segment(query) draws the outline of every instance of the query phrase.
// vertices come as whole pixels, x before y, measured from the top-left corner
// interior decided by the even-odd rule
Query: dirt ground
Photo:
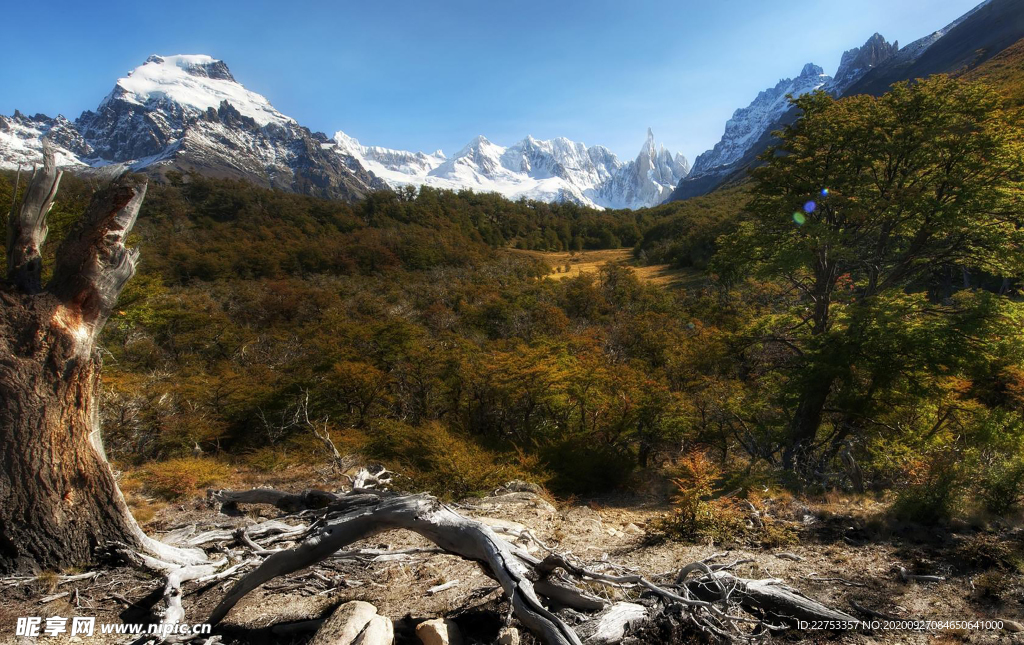
[[[513,493],[468,500],[452,505],[460,512],[491,522],[525,524],[545,543],[589,561],[609,560],[653,574],[677,570],[686,563],[725,552],[720,561],[753,558],[736,572],[746,578],[779,578],[822,603],[864,618],[850,603],[896,618],[940,621],[997,619],[1024,622],[1024,582],[1017,554],[1024,553],[1024,531],[1009,527],[964,528],[951,533],[885,521],[884,504],[870,499],[834,495],[819,499],[780,498],[769,503],[771,520],[794,531],[798,542],[774,548],[724,544],[689,544],[665,539],[652,528],[670,507],[655,497],[622,496],[559,506],[533,493]],[[220,627],[225,643],[305,643],[312,632],[276,633],[270,629],[280,623],[309,620],[327,615],[342,601],[366,599],[395,621],[397,643],[415,643],[414,624],[439,615],[453,617],[471,642],[492,643],[510,609],[496,586],[476,564],[443,554],[429,554],[412,559],[377,562],[331,561],[268,583],[242,600]],[[0,643],[133,642],[134,636],[14,638],[17,617],[96,616],[97,623],[146,622],[160,595],[161,581],[123,566],[107,566],[93,579],[59,584],[51,573],[35,579],[0,579]],[[778,642],[893,643],[986,643],[1023,642],[1022,635],[1005,630],[934,629],[926,631],[884,630],[851,634],[791,630],[774,637]],[[197,532],[216,525],[246,526],[283,514],[270,507],[244,506],[233,516],[223,515],[203,498],[162,508],[146,528],[155,537],[172,528],[194,524]],[[186,583],[183,603],[190,620],[202,622],[232,583],[228,581],[202,586]],[[353,547],[395,549],[429,545],[424,539],[407,532],[391,530]],[[914,573],[944,576],[941,582],[903,581],[898,568]],[[618,592],[608,598],[638,600],[638,593]],[[303,482],[297,480],[279,485],[301,490]],[[431,594],[429,589],[455,581],[453,585]],[[702,642],[695,635],[678,642]],[[534,642],[524,633],[524,643]]]

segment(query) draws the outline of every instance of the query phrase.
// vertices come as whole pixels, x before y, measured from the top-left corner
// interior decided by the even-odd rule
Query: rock
[[[1003,619],[1003,630],[1007,632],[1015,633],[1024,632],[1024,624],[1016,621]]]
[[[564,521],[576,525],[581,528],[585,528],[588,532],[597,533],[604,533],[604,526],[600,515],[597,511],[585,506],[579,506],[571,509],[565,513]]]
[[[353,645],[391,645],[394,641],[394,630],[392,621],[387,617],[378,615],[374,615],[353,643]]]
[[[496,642],[497,645],[520,645],[520,636],[517,629],[510,627],[502,630]]]
[[[459,630],[456,624],[452,620],[441,618],[437,618],[419,624],[416,628],[416,634],[423,645],[462,645],[463,641]]]
[[[491,495],[500,495],[508,493],[523,492],[538,495],[542,494],[542,488],[537,484],[516,479],[508,482],[494,491]]]
[[[362,601],[352,601],[340,605],[317,632],[311,641],[309,645],[353,645],[362,634],[369,624],[377,615],[377,610],[372,604]]]
[[[633,535],[638,535],[643,533],[643,530],[634,524],[630,522],[624,529],[625,533]]]

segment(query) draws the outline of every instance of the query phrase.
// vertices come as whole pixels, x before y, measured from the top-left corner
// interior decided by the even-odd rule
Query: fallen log
[[[237,582],[210,615],[209,622],[216,624],[248,593],[268,581],[336,556],[343,547],[386,530],[407,529],[427,538],[444,551],[480,563],[499,584],[511,602],[516,618],[548,645],[575,645],[581,642],[576,632],[541,601],[586,612],[598,612],[607,608],[607,602],[580,589],[577,582],[652,592],[668,604],[681,605],[690,611],[695,625],[722,638],[745,640],[763,630],[765,617],[793,624],[801,620],[826,620],[854,625],[858,619],[822,605],[776,580],[747,580],[728,572],[746,561],[715,565],[698,562],[685,566],[673,583],[656,583],[637,573],[611,574],[590,569],[536,540],[549,554],[542,560],[505,541],[486,523],[463,516],[426,494],[402,496],[384,492],[367,493],[365,489],[352,496],[361,498],[358,506],[341,516],[326,519],[326,523],[293,548],[272,552],[262,564]],[[264,491],[261,496],[270,504],[281,497]],[[734,612],[740,607],[750,613],[745,617]],[[229,491],[219,493],[229,499]]]
[[[213,611],[207,621],[216,625],[250,592],[271,580],[331,559],[341,558],[367,562],[423,554],[448,553],[479,563],[509,599],[514,616],[545,645],[582,645],[580,633],[612,642],[639,620],[638,605],[613,606],[587,589],[604,586],[622,593],[652,595],[663,608],[684,612],[690,624],[723,641],[755,641],[779,623],[794,624],[802,620],[825,620],[854,626],[858,620],[847,614],[824,606],[775,579],[749,580],[732,573],[749,559],[711,565],[716,556],[684,566],[679,571],[649,578],[637,571],[606,562],[590,565],[569,554],[558,552],[525,529],[510,533],[545,552],[543,558],[533,556],[524,548],[508,542],[484,521],[466,517],[427,494],[401,495],[385,490],[361,487],[346,494],[321,491],[285,492],[267,488],[248,491],[211,491],[210,498],[221,503],[268,504],[315,520],[297,527],[275,519],[244,528],[219,528],[196,535],[174,534],[179,542],[191,546],[221,542],[232,547],[235,564],[229,566],[226,558],[183,566],[142,554],[123,546],[122,552],[132,563],[165,575],[163,623],[184,621],[180,599],[183,582],[221,580],[240,576]],[[392,529],[406,529],[429,539],[435,547],[389,551],[385,549],[343,550],[352,543]],[[579,632],[557,613],[560,607],[590,615]],[[289,548],[267,548],[254,541],[256,535],[298,541]],[[357,474],[352,480],[364,485],[381,486],[381,471],[375,479]],[[381,638],[387,639],[388,619],[380,621]],[[281,629],[308,629],[314,625],[305,623]],[[249,555],[239,561],[238,548]],[[573,613],[572,623],[579,623],[579,613]],[[243,568],[256,567],[242,575]]]
[[[523,624],[550,645],[582,645],[575,632],[541,603],[535,591],[527,565],[513,553],[513,548],[483,523],[461,516],[428,495],[385,497],[374,507],[355,511],[336,521],[332,521],[297,547],[275,553],[266,559],[263,564],[236,583],[210,615],[209,623],[219,623],[241,598],[260,585],[274,578],[309,566],[329,557],[348,544],[390,529],[404,528],[420,534],[447,551],[484,564],[511,600],[514,612]]]

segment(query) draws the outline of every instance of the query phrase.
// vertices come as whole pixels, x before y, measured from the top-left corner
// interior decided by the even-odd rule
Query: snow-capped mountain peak
[[[487,180],[496,178],[504,174],[501,159],[506,149],[489,141],[484,135],[478,135],[454,155],[429,172],[431,176],[442,177],[464,182],[470,185],[477,185],[486,184]]]
[[[12,117],[0,117],[0,165],[13,166],[38,158],[44,136],[55,143],[61,165],[100,167],[118,165],[157,174],[172,170],[193,170],[243,179],[259,184],[327,197],[356,198],[385,184],[372,176],[351,156],[322,149],[327,137],[316,135],[275,109],[264,96],[250,91],[237,82],[224,62],[206,55],[152,56],[117,82],[95,111],[85,111],[73,124],[62,117],[51,119],[42,115],[30,118],[17,113]]]
[[[41,161],[44,136],[54,148],[56,164],[63,167],[86,167],[80,158],[91,154],[92,150],[75,128],[62,114],[53,119],[41,114],[29,117],[16,110],[11,117],[0,115],[0,167],[14,168],[21,166],[29,168]]]
[[[393,187],[399,187],[413,183],[409,178],[426,174],[447,160],[444,154],[440,149],[431,154],[420,152],[410,152],[375,146],[364,146],[356,139],[339,130],[333,137],[335,152],[353,157],[366,169]]]
[[[655,156],[655,140],[652,128],[648,127],[647,130],[647,136],[643,147],[640,154],[641,155]]]
[[[224,62],[205,55],[185,55],[165,56],[153,55],[148,58],[145,63],[118,80],[114,90],[101,103],[100,110],[110,102],[119,100],[143,105],[167,101],[198,113],[217,108],[226,100],[243,116],[251,118],[262,127],[272,123],[283,125],[294,124],[294,120],[278,112],[265,97],[246,89],[235,80]]]
[[[0,117],[0,165],[12,167],[39,159],[43,136],[55,142],[62,165],[99,166],[118,165],[157,174],[175,171],[193,170],[326,197],[356,198],[375,188],[425,185],[458,190],[469,189],[543,201],[569,201],[593,207],[634,208],[657,205],[689,170],[687,159],[658,146],[650,129],[637,157],[625,163],[604,146],[590,146],[562,137],[544,140],[528,136],[506,148],[479,135],[449,158],[439,150],[431,154],[364,145],[340,130],[332,139],[309,130],[275,109],[267,98],[244,87],[221,60],[205,55],[153,55],[117,82],[95,111],[86,111],[73,123],[61,117]]]

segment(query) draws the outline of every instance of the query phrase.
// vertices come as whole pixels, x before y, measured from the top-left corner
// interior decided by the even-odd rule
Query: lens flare
[[[820,193],[822,197],[828,197],[829,193],[829,189],[828,188],[825,188],[821,189]]]
[[[816,202],[812,200],[805,203],[802,209],[807,213],[812,213],[816,210],[817,206]]]
[[[804,214],[798,211],[793,213],[792,218],[797,225],[802,226],[806,222],[806,218]]]

